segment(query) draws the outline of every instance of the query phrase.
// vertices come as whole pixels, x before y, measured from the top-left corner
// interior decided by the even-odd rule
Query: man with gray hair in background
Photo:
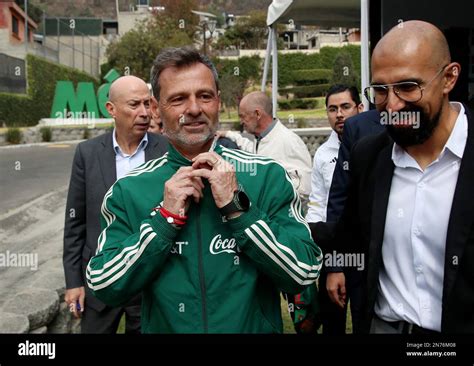
[[[286,169],[292,180],[301,198],[306,201],[311,191],[311,157],[305,144],[299,136],[288,128],[278,119],[273,119],[272,101],[264,92],[257,91],[247,94],[241,101],[239,108],[239,118],[246,132],[255,136],[255,141],[248,139],[233,131],[222,131],[218,134],[234,141],[243,150],[261,155],[270,157],[278,162]]]

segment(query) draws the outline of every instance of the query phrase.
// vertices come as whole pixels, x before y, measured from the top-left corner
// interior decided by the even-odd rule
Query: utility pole
[[[24,37],[25,43],[25,59],[28,52],[28,1],[26,0],[24,0],[24,4],[25,20],[25,33]]]

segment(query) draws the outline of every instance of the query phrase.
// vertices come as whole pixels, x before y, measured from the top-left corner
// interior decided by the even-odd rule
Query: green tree
[[[230,118],[230,109],[237,107],[243,95],[245,88],[245,83],[242,78],[231,73],[224,73],[220,78],[220,94],[222,102],[226,108],[228,115],[229,120]]]
[[[171,21],[171,23],[181,31],[184,31],[191,40],[194,39],[199,21],[199,17],[191,11],[199,8],[196,0],[160,0],[160,5],[164,7],[165,11],[156,13],[157,20]]]
[[[128,72],[145,80],[149,80],[151,66],[157,54],[165,47],[174,47],[192,44],[192,40],[185,30],[179,28],[177,20],[172,18],[157,16],[137,24],[137,26],[125,34],[117,41],[110,44],[106,51],[109,66],[115,68],[122,74]]]
[[[28,16],[39,25],[41,26],[42,16],[43,12],[43,8],[34,4],[29,1],[27,6]],[[15,0],[15,2],[24,12],[24,0]]]
[[[359,76],[354,67],[351,56],[347,51],[343,50],[336,57],[333,68],[332,81],[331,79],[332,84],[344,84],[350,86],[354,86],[358,87],[360,83],[359,80]]]
[[[218,41],[216,47],[219,49],[224,49],[232,45],[237,48],[252,49],[260,49],[264,47],[264,41],[266,41],[268,29],[266,23],[266,11],[255,11],[248,16],[239,18],[234,26],[227,30],[223,37]]]

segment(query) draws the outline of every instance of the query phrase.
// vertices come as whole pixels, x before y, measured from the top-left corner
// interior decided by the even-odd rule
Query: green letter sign
[[[100,118],[99,111],[102,116],[106,118],[111,118],[104,105],[108,99],[108,93],[112,82],[120,76],[116,70],[111,69],[104,78],[107,82],[98,88],[97,97],[94,91],[94,84],[91,82],[79,82],[77,85],[77,91],[74,91],[74,87],[72,81],[58,81],[56,87],[51,113],[51,118],[67,118],[71,116],[81,116],[85,115],[89,118]]]

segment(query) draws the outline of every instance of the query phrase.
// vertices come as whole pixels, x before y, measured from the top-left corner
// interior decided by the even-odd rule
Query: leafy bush
[[[337,56],[341,51],[345,51],[350,54],[356,73],[360,75],[360,46],[356,45],[348,45],[341,48],[337,47],[322,47],[319,53],[303,54],[305,53],[279,54],[278,60],[279,76],[279,85],[284,87],[297,84],[295,77],[295,70],[326,69],[332,70]]]
[[[99,81],[91,76],[74,68],[56,64],[36,56],[28,55],[27,58],[29,85],[28,94],[33,101],[29,109],[30,116],[28,125],[36,125],[41,118],[46,118],[50,116],[56,86],[56,82],[62,80],[72,81],[75,86],[79,81],[86,82],[93,82],[95,90],[99,85]]]
[[[348,52],[342,50],[337,56],[335,60],[333,68],[333,72],[331,82],[333,84],[341,84],[358,87],[360,86],[360,78],[354,67],[351,56]]]
[[[50,127],[43,127],[40,129],[40,133],[42,137],[42,141],[45,142],[50,142],[52,138],[52,131]]]
[[[331,79],[332,75],[332,71],[329,69],[305,69],[301,70],[297,70],[293,71],[293,79],[298,85],[307,84],[324,83],[328,83]]]
[[[320,85],[298,86],[283,88],[279,89],[279,94],[294,94],[295,98],[300,98],[317,97],[324,96],[331,84],[318,84]]]
[[[50,62],[45,59],[29,54],[27,58],[28,82],[28,95],[21,95],[6,93],[0,93],[0,121],[5,122],[7,126],[32,126],[37,124],[40,119],[49,117],[53,101],[57,81],[62,80],[72,81],[76,86],[79,81],[88,82],[93,82],[96,89],[99,84],[98,80],[85,73],[69,67]]]
[[[8,128],[6,134],[6,141],[12,144],[18,144],[21,142],[22,134],[21,130],[18,128],[14,127],[12,128]]]
[[[282,100],[278,101],[279,109],[283,110],[302,109],[313,109],[322,108],[324,102],[319,99],[315,98],[305,98],[307,99],[302,99]]]
[[[9,127],[19,126],[23,126],[27,125],[30,118],[30,110],[33,104],[33,100],[26,95],[13,94],[9,93],[0,93],[0,124],[5,123]]]
[[[219,75],[221,77],[226,74],[229,74],[238,77],[246,84],[254,82],[260,82],[261,78],[262,69],[263,61],[259,56],[255,55],[250,57],[247,56],[241,57],[236,60],[222,59],[217,58],[213,60]]]

